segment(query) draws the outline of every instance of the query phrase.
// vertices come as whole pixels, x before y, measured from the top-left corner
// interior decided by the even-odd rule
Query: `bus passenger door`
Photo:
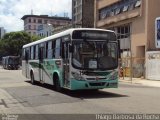
[[[63,79],[64,77],[63,81],[65,87],[66,85],[66,87],[70,85],[68,85],[69,81],[69,70],[70,72],[69,65],[69,42],[63,42],[62,45],[62,49],[63,63],[63,71],[64,69],[63,74]]]
[[[44,55],[44,47],[40,47],[39,50],[39,78],[40,82],[44,83],[43,75],[44,65],[43,67]]]

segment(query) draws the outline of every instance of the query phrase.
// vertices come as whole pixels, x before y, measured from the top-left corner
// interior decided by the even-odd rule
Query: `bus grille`
[[[105,84],[105,82],[102,82],[98,83],[89,83],[90,86],[104,86]]]

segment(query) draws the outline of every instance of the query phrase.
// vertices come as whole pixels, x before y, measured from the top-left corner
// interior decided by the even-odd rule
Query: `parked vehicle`
[[[17,70],[19,68],[20,64],[19,65],[20,61],[20,57],[18,56],[4,56],[6,57],[2,57],[2,65],[4,69],[13,70]]]

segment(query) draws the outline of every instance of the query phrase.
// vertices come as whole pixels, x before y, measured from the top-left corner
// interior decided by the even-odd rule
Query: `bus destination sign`
[[[73,32],[72,39],[82,39],[97,40],[104,40],[115,41],[116,40],[116,36],[113,32],[105,31],[100,31],[96,30],[98,31],[95,31],[91,30],[93,31],[89,30],[91,31],[81,30],[77,30]]]

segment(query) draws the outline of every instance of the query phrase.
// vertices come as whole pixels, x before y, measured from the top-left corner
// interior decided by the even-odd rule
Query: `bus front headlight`
[[[109,80],[116,80],[118,77],[118,72],[114,72],[110,74]]]
[[[71,72],[73,77],[77,80],[84,80],[86,79],[79,74],[80,73],[75,72]]]

